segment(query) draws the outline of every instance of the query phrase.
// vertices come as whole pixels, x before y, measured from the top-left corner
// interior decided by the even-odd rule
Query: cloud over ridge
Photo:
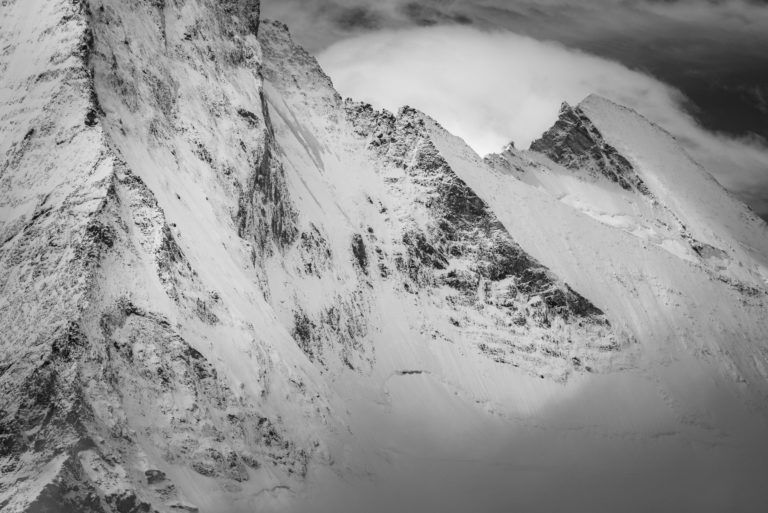
[[[715,176],[720,182],[750,204],[761,214],[768,214],[768,150],[758,141],[717,134],[702,129],[684,109],[685,97],[677,90],[652,77],[614,62],[549,42],[544,42],[509,32],[479,30],[468,26],[435,26],[400,30],[380,30],[337,42],[318,55],[319,60],[342,94],[393,111],[406,104],[424,110],[451,131],[462,137],[480,154],[498,151],[505,144],[513,140],[519,147],[526,147],[554,122],[561,102],[577,103],[590,94],[598,94],[636,110],[674,135],[696,160]]]

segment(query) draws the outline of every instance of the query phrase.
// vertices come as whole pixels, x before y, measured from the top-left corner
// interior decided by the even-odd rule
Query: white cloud
[[[431,115],[450,131],[462,137],[480,154],[495,152],[511,140],[519,147],[526,147],[554,122],[561,102],[577,103],[591,93],[596,93],[635,109],[676,136],[698,160],[725,186],[748,199],[755,190],[768,190],[768,152],[758,144],[713,134],[701,129],[681,107],[684,98],[678,91],[649,76],[629,69],[617,63],[563,47],[507,32],[484,32],[471,27],[436,27],[376,32],[337,42],[319,55],[318,59],[342,94],[393,111],[404,105],[411,105]]]

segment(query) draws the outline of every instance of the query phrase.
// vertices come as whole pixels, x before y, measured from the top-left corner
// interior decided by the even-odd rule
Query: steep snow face
[[[600,105],[600,116],[615,123],[612,127],[621,134],[605,140],[631,164],[655,198],[664,198],[664,191],[656,188],[653,175],[677,172],[675,167],[650,168],[637,155],[687,165],[687,187],[711,198],[698,206],[698,218],[677,213],[678,205],[658,199],[645,209],[648,196],[625,190],[608,178],[597,179],[587,170],[571,171],[538,154],[521,154],[512,148],[484,162],[461,141],[442,130],[435,122],[429,123],[433,142],[452,167],[491,207],[512,236],[535,257],[603,308],[611,319],[622,319],[638,339],[642,356],[638,365],[657,385],[677,415],[687,420],[673,431],[682,438],[694,436],[691,427],[720,430],[730,440],[752,440],[744,445],[764,454],[766,448],[758,433],[765,430],[766,356],[766,288],[759,276],[760,246],[765,239],[765,228],[741,206],[742,224],[731,232],[720,228],[692,229],[690,238],[669,227],[650,233],[636,228],[655,224],[662,214],[684,219],[688,226],[714,216],[719,205],[732,205],[730,197],[687,157],[668,136],[642,118],[608,102],[590,99],[591,103]],[[689,247],[690,239],[713,243],[716,229],[720,242],[737,237],[756,241],[748,247],[728,244],[730,265],[714,267],[706,252],[680,251],[663,240],[682,241]],[[748,494],[752,486],[715,472],[720,483]],[[746,458],[741,467],[765,476],[765,469]],[[656,414],[653,405],[629,402],[652,418]],[[579,396],[568,399],[571,406],[591,409]],[[720,442],[712,441],[721,457],[732,451]],[[607,427],[611,414],[591,411]],[[618,226],[614,212],[627,218]],[[675,449],[662,459],[675,460]],[[654,443],[647,443],[649,454],[655,452]],[[641,391],[645,386],[635,381],[634,388]],[[625,372],[621,382],[633,374]],[[611,133],[600,125],[601,133]],[[704,466],[716,465],[710,459]]]
[[[766,225],[742,204],[734,200],[665,132],[631,111],[597,97],[591,97],[575,108],[563,104],[559,121],[531,146],[531,152],[517,152],[511,148],[499,155],[490,155],[485,162],[502,171],[517,170],[521,180],[550,191],[566,203],[604,223],[625,230],[682,258],[704,266],[720,278],[746,290],[765,288]]]
[[[653,194],[665,205],[678,216],[693,238],[727,254],[722,264],[730,275],[738,279],[764,285],[768,282],[768,229],[765,223],[746,206],[727,193],[700,165],[693,161],[669,134],[650,123],[637,113],[592,95],[579,106],[605,135],[606,140],[632,161]]]
[[[587,507],[557,474],[573,460],[591,459],[596,468],[586,473],[584,486],[627,485],[604,449],[634,462],[638,481],[650,486],[658,460],[689,474],[694,487],[706,485],[715,474],[725,490],[753,498],[759,495],[750,475],[765,476],[766,468],[746,453],[764,451],[766,364],[766,294],[761,282],[722,273],[696,251],[695,238],[676,225],[678,213],[657,199],[640,167],[591,123],[589,147],[597,146],[575,173],[536,153],[520,155],[511,148],[498,170],[492,169],[463,143],[424,115],[407,108],[394,115],[341,99],[312,58],[290,42],[283,26],[266,23],[260,37],[264,48],[267,97],[292,201],[300,206],[299,223],[308,247],[273,265],[272,303],[284,322],[296,321],[295,335],[310,357],[326,368],[332,354],[368,354],[362,373],[331,369],[327,375],[348,405],[355,437],[369,447],[382,447],[399,470],[420,476],[437,472],[426,460],[463,461],[462,470],[444,479],[471,484],[467,497],[478,498],[478,488],[510,505],[561,508],[570,498]],[[333,311],[344,292],[354,295],[366,332],[344,331],[359,342],[357,348],[343,337],[324,338],[330,326],[323,312]],[[532,477],[513,467],[498,484],[487,467],[494,444],[511,444],[498,458],[551,468]],[[546,298],[546,291],[563,293],[565,306],[537,317],[535,297]],[[564,493],[551,501],[531,492],[538,480],[563,484]],[[626,225],[617,226],[599,212],[606,206],[628,213]],[[746,473],[729,477],[716,469],[738,459]],[[667,504],[691,505],[690,493],[670,493]],[[541,289],[525,290],[526,275],[542,273]],[[319,305],[319,313],[296,316],[295,305]],[[637,510],[658,507],[665,498],[652,494]],[[589,344],[595,326],[603,326],[603,346]],[[728,503],[724,495],[696,506],[716,509]],[[687,452],[690,440],[702,441],[713,450]],[[497,274],[493,270],[501,255],[515,264]],[[562,448],[557,436],[573,429],[578,433]],[[582,293],[588,307],[582,312],[569,290]],[[557,189],[570,191],[571,201],[564,201]],[[579,157],[585,148],[574,145],[572,154]],[[629,188],[619,185],[617,166]],[[615,505],[624,504],[619,496],[606,500]],[[450,500],[440,507],[462,509]],[[530,455],[520,447],[537,447]],[[659,130],[646,123],[642,130]]]
[[[667,160],[689,166],[687,188],[700,191],[708,206],[730,205],[730,196],[688,158],[670,137],[638,115],[604,100],[590,98],[586,103],[603,118],[626,127],[621,136],[593,137],[593,144],[567,143],[576,136],[557,137],[561,150],[547,150],[554,156],[571,154],[576,156],[564,162],[575,169],[566,169],[540,154],[516,152],[513,147],[480,163],[478,157],[433,123],[437,144],[453,167],[492,207],[513,236],[543,262],[600,305],[606,305],[607,314],[626,321],[645,348],[662,358],[683,349],[711,361],[715,368],[741,382],[750,382],[749,390],[765,393],[766,317],[766,289],[756,262],[765,257],[757,249],[766,237],[766,228],[743,208],[742,226],[733,232],[739,237],[754,236],[753,254],[733,243],[723,244],[734,236],[720,229],[719,242],[730,252],[707,246],[706,230],[713,236],[717,228],[701,229],[701,218],[716,216],[701,205],[698,226],[673,203],[666,203],[656,175],[677,173],[677,168],[651,169],[637,155],[642,151],[654,155],[657,161]],[[604,163],[608,157],[600,151],[608,145],[648,187],[647,194],[635,189],[627,191],[611,178],[597,177],[589,171],[596,159]],[[580,122],[597,126],[579,107]],[[590,129],[592,134],[611,133],[604,127]],[[536,145],[544,150],[550,146],[543,140]],[[726,261],[716,266],[715,254]],[[657,144],[651,149],[649,139]],[[670,220],[681,220],[674,226]]]
[[[615,331],[603,313],[519,247],[490,209],[454,172],[430,141],[420,112],[404,108],[397,116],[373,111],[370,106],[342,102],[314,60],[291,42],[283,26],[267,23],[261,37],[265,55],[265,72],[277,143],[283,155],[292,201],[308,208],[299,214],[302,244],[292,266],[301,281],[272,269],[273,290],[283,286],[282,297],[273,304],[288,321],[295,319],[294,334],[309,356],[329,365],[328,355],[340,351],[346,367],[359,367],[350,359],[356,351],[367,356],[365,369],[375,363],[375,348],[382,344],[380,318],[383,313],[386,323],[402,324],[407,336],[420,337],[426,327],[435,340],[461,340],[465,348],[482,353],[495,362],[523,367],[530,372],[563,380],[571,373],[610,368],[615,353],[631,343],[631,335]],[[433,312],[416,323],[375,302],[391,293]],[[310,261],[317,253],[332,265]],[[342,348],[322,347],[322,343],[341,343]],[[340,269],[333,260],[349,261]],[[307,82],[316,86],[314,91],[301,85]],[[321,292],[308,299],[311,289]]]
[[[541,153],[509,151],[484,161],[434,121],[409,107],[395,115],[341,99],[314,59],[292,42],[285,26],[260,21],[258,0],[117,1],[6,1],[2,15],[0,163],[0,321],[5,330],[0,345],[0,509],[16,512],[283,511],[307,505],[307,510],[414,510],[626,508],[628,495],[639,511],[695,505],[700,511],[731,509],[734,494],[748,505],[763,497],[765,396],[768,373],[764,230],[657,129],[629,111],[595,98],[571,110],[542,140]],[[727,212],[722,223],[665,175],[681,166],[689,188]],[[658,464],[687,480],[668,494],[631,494],[625,490],[663,486],[669,479]],[[591,503],[582,490],[619,490]],[[365,486],[372,474],[382,479],[382,491]],[[690,498],[703,487],[714,489],[697,503]]]
[[[105,153],[103,131],[96,124],[96,108],[87,68],[88,44],[87,20],[81,7],[67,2],[9,2],[3,6],[0,39],[5,50],[0,58],[2,121],[0,128],[0,148],[3,158],[0,168],[0,237],[2,241],[2,270],[3,290],[0,307],[4,329],[1,348],[6,363],[18,359],[33,362],[43,359],[49,339],[67,327],[64,318],[73,313],[84,298],[101,243],[98,226],[89,225],[90,218],[99,211],[107,195],[108,179],[113,163],[111,156]],[[50,269],[67,269],[67,273],[39,273],[42,267]],[[19,377],[26,373],[19,368],[10,371]],[[35,322],[20,322],[15,319],[29,319],[36,316]],[[13,396],[4,390],[3,398]],[[4,363],[4,372],[12,366]]]
[[[606,311],[630,322],[641,343],[663,360],[684,348],[685,359],[695,354],[698,361],[708,361],[717,372],[749,385],[741,388],[756,401],[765,393],[766,321],[766,290],[761,263],[766,253],[760,249],[768,237],[765,224],[733,199],[681,150],[670,136],[638,115],[602,99],[591,97],[576,111],[581,125],[562,122],[555,125],[566,131],[587,125],[593,135],[592,144],[568,143],[578,136],[552,130],[535,146],[571,167],[566,169],[535,152],[521,153],[510,147],[504,153],[485,159],[494,171],[487,173],[478,172],[477,158],[467,150],[454,152],[454,168],[465,171],[468,182],[493,206],[512,233],[554,270],[571,281],[599,304],[613,305]],[[590,171],[596,159],[604,163],[608,157],[602,151],[609,147],[609,154],[618,155],[647,186],[647,192],[623,190],[612,178],[597,178]],[[673,183],[683,186],[674,176],[678,173],[687,175],[682,198],[697,190],[703,199],[694,213],[682,211],[681,202],[668,200]],[[524,219],[535,219],[542,232],[562,234],[546,240],[527,232]],[[722,207],[725,221],[735,224],[734,217],[740,216],[740,226],[725,230],[721,222],[709,224]],[[527,213],[538,200],[550,205]],[[442,135],[447,145],[457,146],[450,136]],[[590,235],[578,227],[591,224]],[[512,210],[507,206],[511,200],[520,207]],[[577,211],[596,221],[589,224]],[[659,164],[663,162],[677,163],[679,167]]]
[[[339,425],[331,412],[333,396],[264,300],[262,258],[294,240],[293,211],[283,196],[282,170],[270,157],[273,145],[261,95],[260,50],[257,37],[259,1],[222,2],[5,2],[2,12],[2,150],[2,293],[0,317],[3,326],[0,419],[3,446],[0,504],[4,511],[87,511],[214,510],[224,503],[229,511],[251,511],[256,497],[263,504],[303,482],[312,464],[325,461],[330,432]]]
[[[77,324],[79,313],[86,307],[100,257],[109,249],[111,238],[98,218],[109,197],[110,177],[116,160],[105,150],[103,129],[99,128],[88,67],[88,22],[83,6],[69,2],[5,2],[0,13],[0,40],[5,50],[0,58],[0,146],[3,156],[0,166],[0,226],[2,241],[0,252],[0,319],[4,331],[0,340],[0,462],[0,507],[12,511],[24,510],[59,473],[67,460],[66,450],[77,443],[81,424],[79,401],[72,385],[77,379],[72,363],[86,348]],[[75,413],[74,421],[67,421],[68,414]]]

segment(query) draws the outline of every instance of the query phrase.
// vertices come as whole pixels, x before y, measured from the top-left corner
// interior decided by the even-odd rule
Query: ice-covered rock
[[[723,191],[665,133],[632,112],[595,97],[564,111],[558,123],[528,153],[509,148],[484,160],[426,115],[408,107],[393,115],[340,97],[313,57],[293,42],[284,24],[260,21],[258,0],[221,1],[9,0],[0,11],[0,322],[0,510],[12,512],[286,511],[307,503],[321,511],[329,494],[345,502],[327,508],[354,510],[354,492],[371,478],[403,474],[413,487],[381,509],[465,509],[467,500],[477,509],[590,507],[580,490],[657,484],[660,464],[685,472],[692,488],[716,482],[726,493],[703,506],[728,509],[721,497],[761,498],[758,482],[768,473],[763,460],[768,370],[766,272],[768,241],[765,224]],[[690,505],[686,487],[666,497],[650,493],[637,506]],[[592,461],[573,486],[574,462]],[[622,494],[608,495],[603,504],[622,505]],[[559,487],[561,494],[539,493],[541,484]],[[629,475],[615,470],[630,460],[636,463]]]

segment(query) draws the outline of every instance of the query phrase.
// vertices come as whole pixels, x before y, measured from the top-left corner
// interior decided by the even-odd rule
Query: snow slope
[[[260,95],[259,46],[255,38],[259,2],[192,2],[187,3],[61,2],[13,2],[3,7],[3,34],[10,42],[3,83],[4,144],[10,145],[3,163],[2,336],[2,394],[3,470],[0,503],[7,511],[138,511],[195,508],[251,511],[253,501],[268,502],[302,482],[310,464],[327,459],[323,433],[341,428],[330,413],[333,396],[266,303],[253,262],[254,245],[269,238],[259,250],[272,251],[274,223],[253,222],[249,205],[262,199],[244,186],[259,174],[269,144]],[[227,153],[238,138],[245,140],[230,166],[238,175],[221,180],[204,158]],[[232,114],[219,123],[223,109]]]
[[[484,494],[503,503],[547,510],[575,502],[580,510],[595,506],[579,495],[578,488],[614,482],[620,491],[599,506],[626,508],[625,497],[635,496],[638,511],[654,507],[693,506],[714,510],[735,505],[731,493],[742,494],[746,510],[760,493],[754,483],[766,474],[759,460],[763,453],[767,321],[765,287],[754,271],[731,277],[715,270],[691,247],[692,236],[668,229],[680,251],[650,243],[644,233],[605,225],[513,174],[491,169],[462,142],[419,113],[406,108],[395,116],[348,102],[346,121],[327,79],[300,49],[290,50],[270,25],[261,35],[265,48],[267,89],[278,141],[292,161],[302,160],[295,173],[316,198],[326,187],[333,192],[316,204],[333,206],[340,213],[329,225],[362,231],[367,223],[377,237],[394,229],[382,229],[371,203],[386,217],[397,215],[400,224],[421,223],[429,234],[429,216],[413,205],[439,203],[433,188],[423,188],[424,181],[446,180],[444,173],[410,182],[405,178],[423,163],[421,150],[441,156],[440,167],[468,185],[489,207],[514,241],[606,312],[616,332],[628,334],[603,373],[576,374],[552,387],[498,358],[492,367],[466,350],[474,339],[485,340],[480,318],[454,316],[474,329],[449,338],[450,325],[439,326],[440,312],[451,311],[451,303],[440,305],[437,313],[418,297],[403,316],[399,289],[391,301],[372,311],[386,311],[386,323],[373,338],[376,359],[372,377],[383,373],[386,398],[380,412],[360,396],[370,383],[348,374],[338,379],[337,392],[361,410],[353,411],[353,423],[364,418],[364,428],[355,431],[373,433],[377,438],[365,445],[386,447],[400,472],[415,466],[415,476],[439,474],[436,462],[448,462],[463,469],[435,479],[472,489],[470,504]],[[464,505],[454,493],[414,491],[414,483],[392,485],[416,504],[428,496],[426,507],[461,510]],[[658,469],[666,465],[674,472],[690,474],[690,483],[676,491],[653,493],[641,499],[631,493],[658,483]],[[629,198],[645,211],[646,223],[677,219],[675,210]],[[578,487],[566,482],[571,464],[591,457],[593,464]],[[564,492],[548,501],[531,491],[532,483],[562,483]],[[358,142],[349,139],[349,119],[378,161],[372,174]],[[622,190],[600,184],[604,200],[622,204]],[[413,350],[425,330],[418,325],[429,326],[434,343]],[[721,487],[696,499],[691,491],[714,481]],[[549,375],[554,361],[543,359],[532,367]],[[460,346],[461,354],[439,342],[445,337]],[[381,288],[375,294],[378,303],[392,295]],[[646,122],[638,128],[639,133],[659,131]],[[477,406],[502,418],[484,419]],[[320,223],[327,213],[313,212],[312,222]],[[308,80],[317,85],[309,92],[299,85]],[[537,167],[526,158],[524,174]],[[575,181],[571,187],[592,186],[588,181]],[[739,467],[734,475],[717,469]],[[510,448],[493,457],[500,444]],[[445,504],[430,501],[442,493]],[[382,177],[391,189],[380,190]],[[508,480],[520,479],[516,489]],[[743,266],[756,268],[745,258]],[[726,195],[719,187],[712,194]],[[530,454],[521,448],[536,447]],[[564,449],[561,436],[569,438]]]
[[[590,97],[544,136],[540,153],[509,150],[484,160],[425,115],[408,107],[393,115],[340,97],[313,58],[291,40],[285,25],[260,20],[257,0],[117,1],[18,0],[3,6],[1,70],[0,255],[0,391],[0,507],[5,511],[458,511],[647,510],[752,511],[764,500],[768,358],[765,269],[768,244],[765,225],[712,181],[666,134],[629,110]]]

